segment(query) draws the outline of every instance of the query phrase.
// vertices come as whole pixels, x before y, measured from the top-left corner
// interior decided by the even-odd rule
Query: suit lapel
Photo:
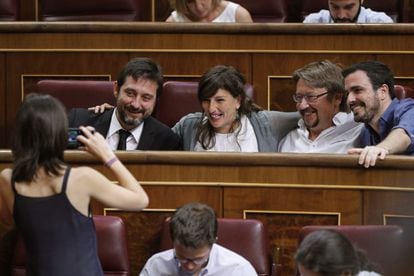
[[[140,139],[139,144],[138,142],[137,150],[149,150],[151,149],[154,142],[155,136],[155,132],[153,120],[154,120],[151,116],[144,120],[144,125]]]
[[[114,109],[113,109],[106,111],[100,116],[96,122],[95,127],[96,131],[97,131],[103,135],[106,138],[110,125],[111,121],[111,118],[114,111]]]

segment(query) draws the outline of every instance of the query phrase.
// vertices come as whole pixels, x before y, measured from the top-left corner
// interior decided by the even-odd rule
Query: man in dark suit
[[[110,147],[114,150],[175,150],[180,149],[180,142],[178,137],[172,132],[170,128],[152,117],[151,116],[155,106],[157,99],[161,92],[162,88],[163,78],[160,66],[148,58],[135,58],[128,62],[124,67],[120,73],[114,87],[114,95],[116,99],[116,108],[97,114],[92,111],[86,109],[76,108],[71,110],[68,115],[69,123],[69,127],[91,126],[105,137]]]

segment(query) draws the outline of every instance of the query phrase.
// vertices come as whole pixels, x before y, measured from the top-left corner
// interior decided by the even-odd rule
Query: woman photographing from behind
[[[68,139],[68,124],[65,110],[61,103],[49,95],[30,94],[25,99],[17,114],[12,150],[13,158],[13,169],[4,169],[0,175],[0,206],[10,214],[9,224],[13,224],[11,216],[23,238],[26,250],[26,263],[27,275],[104,275],[98,258],[95,228],[90,211],[90,199],[94,198],[105,206],[136,211],[145,208],[148,204],[148,196],[134,177],[108,147],[104,138],[90,127],[81,127],[84,136],[78,136],[78,140],[83,143],[85,150],[102,160],[116,177],[120,185],[113,184],[105,176],[93,169],[86,167],[71,168],[63,159]]]

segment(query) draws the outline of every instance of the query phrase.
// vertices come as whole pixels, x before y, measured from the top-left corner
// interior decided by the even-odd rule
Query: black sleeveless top
[[[67,182],[71,167],[67,167],[63,181],[61,193],[45,197],[29,197],[18,194],[13,182],[12,185],[15,195],[14,209],[13,214],[17,228],[22,234],[26,250],[26,265],[27,275],[52,276],[99,276],[103,275],[102,269],[97,252],[97,242],[95,226],[92,218],[85,216],[75,209],[67,198],[66,191]]]

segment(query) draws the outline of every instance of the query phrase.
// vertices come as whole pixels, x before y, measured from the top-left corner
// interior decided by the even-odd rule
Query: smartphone
[[[69,128],[68,131],[68,143],[67,148],[70,149],[76,149],[83,145],[83,144],[76,139],[78,135],[83,135],[82,131],[78,128]]]

